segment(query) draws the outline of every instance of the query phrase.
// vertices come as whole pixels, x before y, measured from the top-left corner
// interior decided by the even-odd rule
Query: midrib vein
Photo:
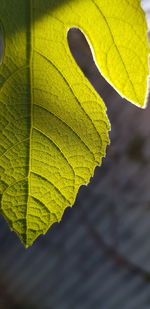
[[[33,12],[32,14],[33,6],[33,1],[35,0],[28,0],[27,12],[28,22],[27,41],[27,59],[29,67],[28,76],[28,83],[29,87],[28,88],[29,92],[29,96],[27,104],[29,104],[30,114],[30,124],[29,143],[29,153],[28,151],[29,159],[28,178],[28,190],[27,195],[28,193],[27,199],[26,218],[26,245],[28,241],[27,239],[28,221],[28,212],[29,202],[29,198],[31,194],[31,183],[30,174],[31,168],[32,148],[32,138],[33,118],[33,67],[32,69],[33,61],[33,26],[34,28],[33,22],[34,24],[33,17]]]

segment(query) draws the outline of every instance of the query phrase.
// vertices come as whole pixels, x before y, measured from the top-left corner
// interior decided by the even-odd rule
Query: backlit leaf
[[[96,166],[100,164],[109,140],[108,136],[109,124],[105,110],[105,105],[85,77],[75,62],[70,52],[67,41],[67,33],[70,28],[77,27],[85,34],[92,49],[94,58],[102,74],[117,90],[120,94],[135,104],[143,107],[145,101],[148,71],[148,55],[149,51],[146,35],[146,26],[144,14],[141,8],[139,0],[28,0],[0,0],[0,18],[4,40],[4,50],[0,72],[0,182],[1,212],[8,221],[10,226],[19,236],[27,248],[40,234],[44,234],[54,222],[60,221],[65,208],[72,205],[80,186],[89,182]]]

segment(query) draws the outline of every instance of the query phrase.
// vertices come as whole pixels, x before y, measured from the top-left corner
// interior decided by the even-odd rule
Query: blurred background
[[[4,219],[0,215],[0,309],[97,309],[150,309],[150,303],[150,104],[146,110],[140,109],[121,98],[101,76],[93,61],[89,47],[82,33],[76,29],[69,30],[68,39],[70,48],[74,57],[86,76],[105,101],[112,128],[110,133],[111,145],[107,147],[107,155],[102,166],[96,168],[95,173],[88,186],[81,187],[74,206],[66,210],[61,223],[53,225],[46,235],[41,237],[28,249],[24,249],[16,235],[10,231]]]

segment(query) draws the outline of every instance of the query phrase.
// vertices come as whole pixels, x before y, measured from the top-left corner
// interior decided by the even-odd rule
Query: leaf
[[[146,26],[144,14],[140,7],[140,0],[57,0],[1,0],[0,18],[4,35],[4,52],[3,59],[0,69],[0,157],[0,176],[1,212],[8,221],[10,226],[19,236],[27,248],[41,234],[46,232],[53,223],[61,220],[65,208],[72,205],[80,186],[87,183],[92,175],[96,165],[100,165],[108,140],[109,123],[106,116],[104,104],[78,67],[70,52],[67,41],[67,35],[68,29],[75,26],[83,31],[92,47],[94,58],[105,78],[124,96],[137,105],[143,107],[146,93],[146,81],[148,74],[148,56],[149,50],[146,35]]]

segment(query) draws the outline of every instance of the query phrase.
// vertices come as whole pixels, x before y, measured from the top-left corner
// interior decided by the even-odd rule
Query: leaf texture
[[[93,55],[103,75],[121,94],[135,104],[144,107],[146,91],[146,82],[148,74],[148,54],[149,50],[146,35],[146,27],[145,18],[139,0],[54,0],[1,0],[0,19],[4,34],[5,46],[3,61],[0,67],[0,180],[1,212],[8,221],[10,226],[19,236],[27,248],[41,234],[45,233],[54,222],[60,221],[65,208],[72,205],[80,186],[89,182],[96,166],[100,164],[109,140],[108,136],[109,124],[104,103],[81,72],[74,60],[70,52],[67,41],[67,35],[68,29],[75,26],[83,31],[93,49]]]

